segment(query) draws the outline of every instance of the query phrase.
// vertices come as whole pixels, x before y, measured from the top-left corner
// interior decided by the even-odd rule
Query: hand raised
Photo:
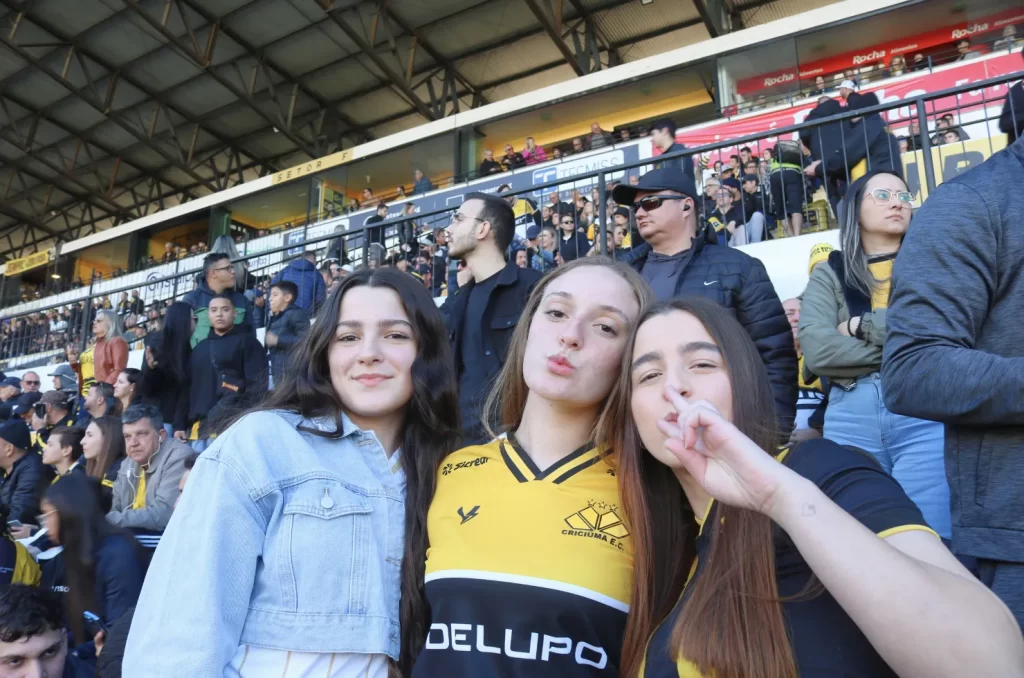
[[[707,401],[690,402],[670,388],[666,388],[666,395],[676,411],[675,421],[670,417],[657,423],[659,428],[666,435],[665,448],[679,459],[686,469],[708,494],[725,504],[768,514],[779,488],[793,473],[747,437],[728,421]]]

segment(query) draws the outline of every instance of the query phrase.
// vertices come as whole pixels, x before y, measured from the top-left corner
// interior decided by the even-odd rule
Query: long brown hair
[[[598,266],[607,268],[619,275],[630,287],[639,305],[641,314],[654,300],[654,295],[647,283],[629,265],[601,256],[585,258],[580,258],[559,266],[543,277],[532,290],[509,343],[507,358],[485,402],[483,409],[483,423],[489,435],[495,436],[495,425],[503,431],[515,430],[519,427],[529,391],[523,376],[525,352],[530,327],[548,284],[574,270],[585,267]]]
[[[400,625],[401,629],[400,655],[398,661],[389,663],[389,675],[409,675],[418,653],[423,647],[429,625],[429,613],[424,588],[426,551],[428,547],[427,514],[436,485],[437,471],[442,460],[458,447],[459,429],[457,383],[451,349],[441,314],[425,287],[414,277],[390,267],[356,273],[344,279],[329,295],[302,340],[292,349],[292,367],[261,404],[249,411],[282,410],[297,412],[307,418],[330,416],[335,419],[335,431],[325,432],[303,426],[302,431],[327,438],[341,438],[343,434],[342,416],[347,408],[331,381],[329,353],[340,317],[342,299],[350,290],[360,287],[391,289],[399,296],[413,328],[417,346],[417,355],[411,367],[413,393],[405,409],[401,441],[402,467],[406,475],[405,532],[401,578]],[[241,414],[223,424],[225,428],[245,415]]]
[[[126,456],[126,452],[122,428],[122,423],[119,416],[106,415],[95,419],[91,422],[98,427],[103,437],[103,449],[99,455],[86,461],[86,474],[91,477],[102,480],[113,463]]]
[[[620,675],[631,677],[638,673],[647,643],[658,624],[668,616],[679,599],[695,561],[695,543],[698,532],[693,512],[674,474],[644,449],[631,413],[631,356],[638,328],[649,318],[678,311],[690,313],[701,322],[722,353],[732,388],[733,425],[765,450],[775,449],[777,439],[773,396],[764,363],[743,327],[724,309],[701,298],[684,298],[658,304],[644,312],[633,328],[619,379],[610,397],[611,403],[598,425],[598,439],[617,451],[617,475],[626,521],[633,541],[634,579],[630,609],[623,646]],[[716,504],[704,522],[710,540],[701,575],[690,588],[682,612],[671,633],[670,650],[674,658],[684,657],[697,666],[704,675],[796,678],[796,667],[782,611],[775,575],[773,525],[768,517],[752,511]]]

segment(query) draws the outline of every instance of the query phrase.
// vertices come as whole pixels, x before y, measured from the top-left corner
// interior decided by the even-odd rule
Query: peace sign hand
[[[671,416],[658,422],[659,429],[666,435],[665,448],[679,459],[687,471],[713,498],[728,505],[760,512],[769,515],[781,487],[798,476],[754,443],[729,422],[706,400],[690,402],[673,389],[666,387],[666,395],[676,411],[676,418]]]

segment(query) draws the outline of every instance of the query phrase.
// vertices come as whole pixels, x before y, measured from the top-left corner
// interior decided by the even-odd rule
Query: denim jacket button
[[[324,496],[320,502],[321,506],[325,509],[330,509],[334,506],[335,502],[329,495],[329,489],[325,488]]]

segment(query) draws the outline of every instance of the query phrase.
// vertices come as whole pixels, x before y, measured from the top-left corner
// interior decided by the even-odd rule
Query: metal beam
[[[23,213],[4,202],[0,202],[0,212],[23,223],[27,224],[37,229],[46,233],[60,241],[62,239],[62,235],[34,217]]]
[[[204,179],[193,171],[183,162],[161,147],[153,143],[142,133],[120,115],[109,111],[101,101],[97,101],[90,92],[86,91],[67,80],[62,74],[57,72],[26,51],[25,49],[8,39],[6,35],[0,33],[0,42],[20,57],[69,91],[140,141],[146,142],[147,146],[193,178],[205,183]]]
[[[303,139],[287,128],[285,115],[275,119],[260,107],[249,93],[235,84],[211,67],[211,60],[213,43],[209,41],[205,51],[198,49],[194,39],[192,45],[185,44],[159,20],[149,15],[136,0],[121,0],[125,5],[133,9],[140,18],[155,31],[166,39],[168,43],[203,72],[207,74],[237,98],[245,102],[252,110],[269,123],[279,127],[282,134],[286,137],[301,151],[313,159],[319,155],[307,140]],[[210,26],[210,31],[216,31],[219,25],[215,23]],[[182,18],[188,27],[186,16],[182,12]],[[167,14],[163,16],[166,21]]]
[[[160,93],[139,79],[119,72],[116,66],[104,58],[82,46],[81,36],[70,36],[52,23],[27,13],[29,3],[25,1],[7,0],[0,0],[0,2],[26,18],[30,19],[34,24],[59,40],[71,46],[79,53],[99,65],[115,77],[115,75],[142,92],[150,99],[166,109],[175,113],[191,123],[198,124],[197,119],[174,104],[168,93]],[[251,157],[256,158],[255,154],[239,147],[230,139],[211,129],[203,129],[206,133],[219,142]],[[145,139],[140,139],[148,147],[154,150],[174,164],[163,151],[159,150]],[[121,111],[111,115],[109,104],[105,104],[104,110],[99,111],[106,116],[116,115],[121,117]],[[72,95],[82,99],[81,94],[65,86]],[[25,60],[31,65],[42,59]],[[181,150],[179,141],[174,137],[173,142]],[[143,104],[138,104],[131,108],[137,108]],[[62,98],[56,104],[66,101]],[[43,109],[47,113],[49,106]],[[138,136],[132,131],[133,136]]]
[[[703,0],[692,0],[693,4],[695,7],[711,38],[717,38],[720,34],[719,30]]]
[[[558,28],[553,24],[551,20],[539,5],[537,0],[524,0],[525,3],[537,19],[541,26],[561,53],[566,61],[578,76],[582,76],[586,74],[578,61],[576,57],[565,43]]]
[[[334,22],[360,49],[408,100],[421,115],[432,121],[438,118],[427,104],[422,101],[402,75],[396,72],[374,49],[373,45],[369,44],[367,40],[345,20],[341,16],[341,12],[333,7],[332,0],[316,0],[322,9]]]

